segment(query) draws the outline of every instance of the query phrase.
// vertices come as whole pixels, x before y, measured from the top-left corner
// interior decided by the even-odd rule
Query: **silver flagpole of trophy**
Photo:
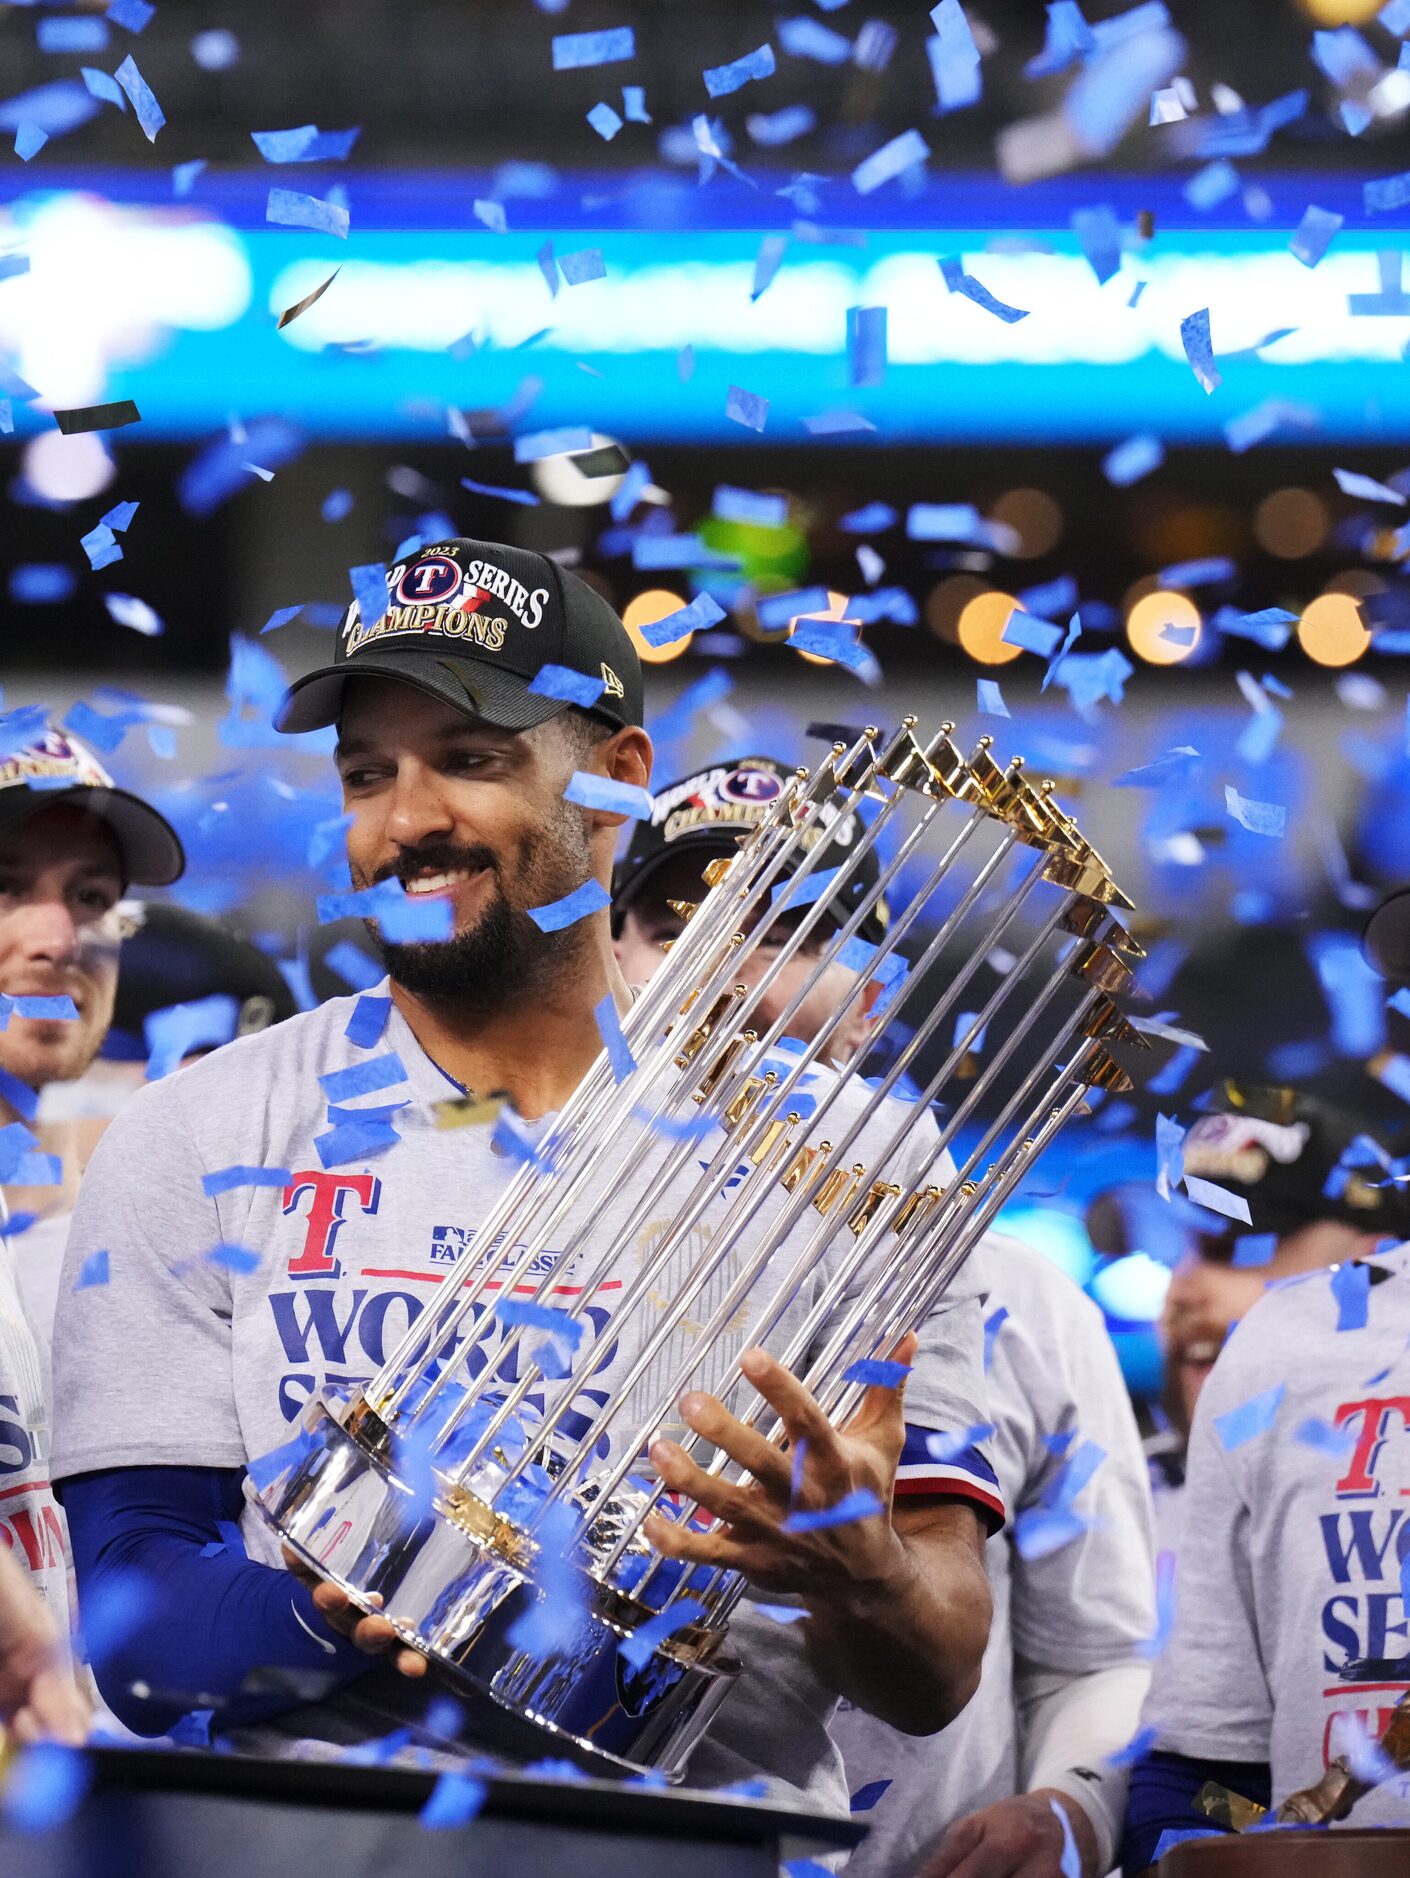
[[[641,1532],[648,1514],[709,1523],[648,1475],[643,1448],[665,1426],[710,1474],[742,1475],[677,1420],[681,1393],[707,1387],[775,1445],[784,1431],[737,1365],[744,1348],[761,1343],[799,1374],[832,1419],[844,1422],[863,1394],[850,1370],[925,1321],[995,1216],[1088,1090],[1131,1087],[1107,1045],[1140,1042],[1115,1003],[1141,953],[1116,912],[1129,906],[1097,853],[1017,760],[1001,768],[985,739],[965,758],[944,727],[925,745],[909,718],[889,741],[873,728],[793,777],[735,854],[710,863],[680,939],[622,1022],[635,1067],[618,1079],[605,1050],[486,1214],[428,1311],[363,1390],[315,1399],[296,1438],[264,1461],[256,1503],[286,1546],[426,1655],[466,1702],[472,1731],[517,1751],[565,1754],[598,1771],[678,1777],[737,1676],[728,1620],[748,1588],[738,1573],[662,1558]],[[835,963],[855,970],[848,993],[809,1043],[790,1035],[796,1011]],[[761,1016],[775,985],[824,919],[839,925],[773,1022]],[[839,1042],[867,981],[887,982],[885,1010],[854,1050]],[[819,874],[829,816],[864,808],[840,865]],[[864,1083],[859,1061],[898,1017],[906,1034],[884,1074]],[[860,924],[893,908],[878,946],[859,940]],[[857,868],[874,849],[881,866],[870,886]],[[779,912],[797,921],[759,950]],[[904,874],[920,883],[899,907],[894,886]],[[990,1024],[1002,1037],[986,1061],[979,1052]]]

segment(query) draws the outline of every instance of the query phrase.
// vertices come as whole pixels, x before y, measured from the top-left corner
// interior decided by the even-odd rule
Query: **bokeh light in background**
[[[621,617],[638,655],[644,664],[665,664],[681,656],[689,648],[693,633],[659,647],[653,646],[643,638],[641,629],[662,619],[686,605],[683,596],[666,589],[649,589],[635,596],[625,607]]]
[[[66,503],[78,502],[99,494],[111,484],[115,474],[115,466],[101,438],[94,434],[65,435],[55,430],[41,433],[26,444],[23,456],[24,476],[31,488],[47,501]]]
[[[1002,635],[1014,611],[1026,611],[1013,596],[996,590],[981,592],[962,607],[956,627],[958,642],[971,658],[982,664],[993,666],[1008,664],[1022,655],[1022,647],[1005,642]]]
[[[1290,486],[1273,491],[1260,501],[1254,512],[1253,527],[1256,540],[1267,553],[1281,559],[1298,559],[1314,553],[1325,544],[1331,523],[1329,506],[1311,490]]]
[[[1328,591],[1310,602],[1303,612],[1297,627],[1297,639],[1307,656],[1317,664],[1328,667],[1343,667],[1354,663],[1363,655],[1370,643],[1371,636],[1364,625],[1354,597],[1346,592]]]
[[[976,574],[960,573],[941,580],[929,591],[924,604],[924,617],[929,630],[939,639],[951,645],[958,645],[958,627],[961,616],[968,603],[988,590],[987,583]]]
[[[580,466],[579,455],[557,454],[542,458],[532,466],[532,479],[540,495],[547,501],[566,507],[583,507],[598,506],[609,502],[620,486],[625,469],[596,475],[586,474]],[[616,441],[603,433],[591,432],[593,450],[611,450],[618,447]]]
[[[1136,600],[1126,615],[1126,635],[1131,649],[1144,662],[1156,665],[1178,664],[1192,657],[1199,646],[1203,630],[1199,609],[1186,594],[1158,588]]]
[[[1064,518],[1062,508],[1048,493],[1035,488],[1019,488],[1007,492],[994,503],[989,513],[989,519],[1013,531],[1010,556],[1019,560],[1040,558],[1057,546],[1063,534]]]
[[[1328,27],[1363,25],[1375,18],[1382,9],[1384,0],[1299,0],[1300,9],[1319,26]]]

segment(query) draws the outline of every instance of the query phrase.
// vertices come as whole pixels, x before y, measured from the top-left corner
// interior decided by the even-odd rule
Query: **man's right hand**
[[[424,1676],[428,1667],[427,1659],[419,1652],[402,1644],[388,1618],[362,1612],[339,1586],[321,1577],[300,1558],[286,1547],[284,1551],[285,1564],[290,1573],[310,1589],[315,1606],[330,1628],[351,1641],[364,1653],[375,1656],[390,1655],[397,1671],[410,1679]]]
[[[77,1747],[87,1740],[90,1708],[74,1677],[59,1660],[59,1639],[46,1607],[7,1550],[0,1550],[0,1720],[20,1743],[46,1738]]]

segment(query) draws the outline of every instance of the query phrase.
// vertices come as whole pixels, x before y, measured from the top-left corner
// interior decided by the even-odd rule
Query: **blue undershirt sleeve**
[[[1265,1807],[1271,1805],[1271,1777],[1268,1763],[1201,1760],[1170,1752],[1154,1751],[1143,1756],[1132,1769],[1121,1853],[1123,1878],[1137,1878],[1155,1863],[1156,1848],[1164,1831],[1219,1830],[1195,1808],[1195,1798],[1205,1783],[1212,1780]]]
[[[162,1735],[193,1709],[215,1709],[212,1725],[217,1733],[294,1709],[374,1667],[376,1661],[329,1628],[304,1585],[284,1570],[252,1561],[245,1555],[236,1526],[243,1506],[241,1468],[145,1466],[98,1471],[72,1477],[60,1485],[73,1548],[83,1631],[93,1672],[105,1700],[124,1724],[141,1735]],[[329,1677],[322,1689],[310,1681]]]

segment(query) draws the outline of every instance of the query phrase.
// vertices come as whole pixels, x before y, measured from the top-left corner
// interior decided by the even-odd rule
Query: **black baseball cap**
[[[1209,1109],[1187,1131],[1182,1146],[1184,1172],[1209,1181],[1247,1200],[1252,1231],[1284,1235],[1317,1220],[1336,1219],[1367,1231],[1401,1236],[1407,1211],[1404,1189],[1386,1182],[1385,1171],[1370,1145],[1376,1138],[1373,1124],[1352,1110],[1293,1087],[1248,1085],[1229,1079],[1212,1094]]]
[[[352,676],[383,676],[410,683],[473,717],[515,732],[543,723],[573,703],[616,727],[642,724],[644,707],[640,662],[625,627],[606,600],[585,582],[540,553],[508,545],[454,537],[419,549],[387,570],[387,605],[379,618],[366,622],[355,598],[338,632],[333,662],[295,681],[278,707],[274,724],[280,732],[301,733],[338,723],[345,681]],[[586,681],[591,700],[533,693],[528,686],[547,665],[562,667]]]
[[[71,805],[109,825],[120,852],[127,885],[168,886],[184,872],[185,854],[175,830],[157,810],[134,794],[119,788],[91,750],[67,729],[44,725],[29,729],[21,743],[0,744],[0,831],[6,830],[53,806]]]
[[[613,925],[618,932],[624,913],[658,869],[680,852],[699,853],[702,867],[711,856],[735,853],[739,837],[747,835],[764,817],[795,771],[768,756],[746,756],[721,762],[654,792],[652,818],[638,822],[614,876]],[[812,869],[813,876],[843,866],[863,828],[857,812],[831,803],[823,803],[816,831],[803,838],[803,853],[822,843],[825,849]],[[828,911],[840,926],[881,877],[875,850],[870,848],[828,902]],[[858,926],[858,934],[872,944],[882,942],[890,921],[885,899],[878,899]]]
[[[144,1031],[147,1018],[159,1010],[216,996],[230,996],[237,1004],[236,1036],[257,1033],[297,1013],[298,1004],[277,963],[240,931],[226,923],[169,903],[140,903],[128,907],[136,927],[122,945],[113,1020],[101,1054],[121,1060],[146,1059],[149,1053]]]

